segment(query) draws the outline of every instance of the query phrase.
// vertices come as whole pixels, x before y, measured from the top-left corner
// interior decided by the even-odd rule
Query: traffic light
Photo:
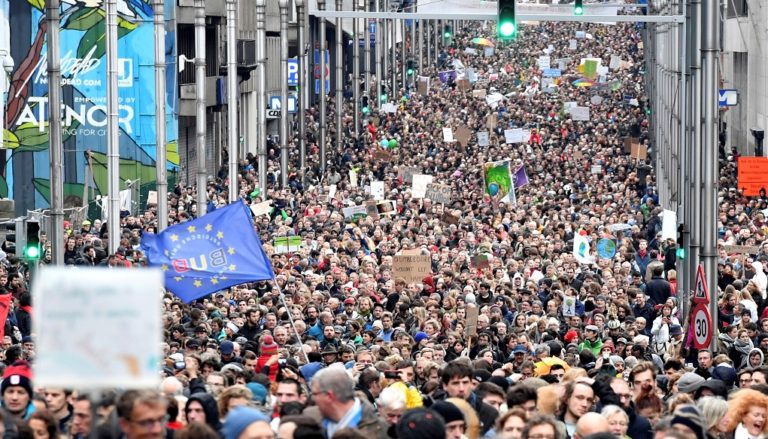
[[[413,76],[415,71],[415,63],[414,59],[410,58],[409,58],[406,65],[407,67],[407,75],[409,76]]]
[[[26,243],[23,254],[26,259],[33,260],[39,259],[41,255],[40,233],[41,231],[39,222],[35,220],[26,220]]]
[[[582,15],[584,11],[583,4],[583,0],[575,0],[574,7],[574,15]]]
[[[449,39],[451,38],[452,34],[452,30],[451,25],[445,25],[444,28],[444,38]]]
[[[516,20],[516,10],[515,0],[499,0],[497,13],[498,17],[497,30],[498,37],[503,40],[514,39],[517,31]]]
[[[370,110],[369,107],[369,100],[368,96],[362,96],[361,103],[362,113],[364,114],[368,114]]]
[[[677,228],[677,240],[676,259],[684,260],[686,256],[684,244],[684,224],[679,224]]]

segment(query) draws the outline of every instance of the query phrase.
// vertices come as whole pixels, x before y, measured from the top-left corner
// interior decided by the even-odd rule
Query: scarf
[[[734,344],[735,340],[726,333],[721,333],[718,338],[719,340],[723,342],[728,349],[730,349]]]

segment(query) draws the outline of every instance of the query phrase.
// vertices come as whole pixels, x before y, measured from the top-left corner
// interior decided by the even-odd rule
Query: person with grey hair
[[[726,426],[723,426],[724,430],[720,429],[721,422],[727,413],[728,411],[728,403],[724,400],[718,397],[707,396],[699,399],[696,403],[697,408],[699,409],[703,417],[707,432],[713,437],[719,437],[725,432]]]
[[[534,352],[536,358],[541,359],[545,358],[550,356],[550,347],[546,344],[541,343],[543,344],[536,345]]]
[[[382,391],[377,400],[377,406],[381,415],[389,425],[396,425],[406,408],[406,398],[403,392],[393,387],[387,387]]]
[[[626,437],[629,424],[629,417],[624,409],[616,405],[608,405],[604,407],[600,413],[607,421],[610,432],[620,438]]]
[[[377,438],[386,439],[388,424],[378,416],[375,409],[366,401],[360,399],[355,396],[354,385],[353,381],[344,368],[336,366],[330,366],[318,372],[314,376],[311,382],[312,392],[312,397],[323,419],[323,424],[326,430],[326,438],[331,439],[336,431],[346,428],[356,428],[367,437],[371,439]]]

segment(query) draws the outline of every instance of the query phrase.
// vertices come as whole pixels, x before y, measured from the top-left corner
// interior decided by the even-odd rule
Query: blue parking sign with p
[[[299,86],[299,64],[297,58],[289,58],[288,61],[288,76],[287,78],[288,86]]]

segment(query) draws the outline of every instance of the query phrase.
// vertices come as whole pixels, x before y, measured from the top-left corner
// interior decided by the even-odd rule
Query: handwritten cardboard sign
[[[420,170],[415,167],[405,166],[398,169],[398,178],[402,178],[403,182],[407,183],[412,184],[413,180],[413,176],[420,173]]]
[[[425,194],[425,198],[432,200],[434,202],[446,204],[450,203],[451,199],[451,186],[442,184],[431,183],[427,185],[427,189]]]
[[[393,257],[393,271],[396,278],[403,277],[407,283],[421,283],[423,279],[431,274],[431,256],[427,255],[397,255]]]

